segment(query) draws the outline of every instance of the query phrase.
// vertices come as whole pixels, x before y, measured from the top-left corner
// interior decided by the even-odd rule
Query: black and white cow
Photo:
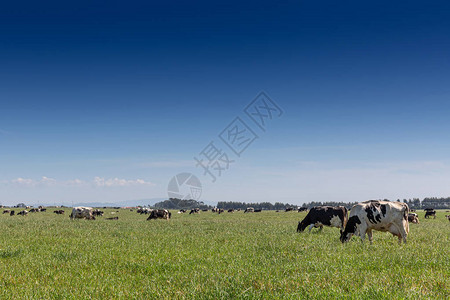
[[[248,213],[253,212],[256,210],[252,207],[247,207],[244,212],[244,213]]]
[[[322,230],[323,226],[327,226],[340,228],[341,234],[347,222],[347,217],[348,213],[346,208],[342,206],[335,207],[329,206],[317,206],[312,208],[311,208],[307,215],[302,221],[298,223],[297,232],[301,232],[305,230],[309,225],[309,231],[311,231],[312,227],[320,227],[320,230]]]
[[[299,207],[298,209],[298,213],[299,212],[307,211],[307,207]]]
[[[429,209],[431,210],[425,210],[425,214],[424,218],[428,218],[432,216],[433,216],[435,220],[436,216],[436,211],[433,209]]]
[[[148,216],[147,220],[155,219],[159,219],[158,218],[169,220],[171,218],[171,214],[168,210],[162,209],[158,209],[156,210],[152,210],[149,217]]]
[[[199,214],[200,213],[200,209],[198,208],[194,208],[196,209],[191,209],[190,213],[188,214]]]
[[[353,234],[360,236],[362,243],[364,240],[367,232],[368,237],[371,244],[373,239],[372,230],[382,231],[385,232],[387,231],[398,237],[400,244],[402,240],[406,244],[406,239],[409,232],[409,225],[408,218],[409,208],[407,204],[400,202],[395,202],[376,200],[371,200],[357,204],[352,207],[348,221],[344,231],[341,235],[340,239],[342,243],[349,241]]]

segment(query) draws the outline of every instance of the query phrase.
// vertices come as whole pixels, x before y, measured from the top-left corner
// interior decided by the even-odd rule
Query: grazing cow
[[[232,213],[236,210],[232,209],[228,209],[229,214],[230,213]]]
[[[220,208],[219,210],[218,208],[218,214],[224,213],[224,209]]]
[[[244,212],[244,213],[248,213],[253,212],[255,211],[253,207],[247,207]]]
[[[47,209],[45,208],[40,208],[41,213],[42,212],[46,212]]]
[[[145,214],[150,214],[153,210],[154,209],[146,208],[139,208],[137,211],[137,213],[142,214],[140,215]]]
[[[74,207],[70,216],[71,221],[72,220],[77,219],[82,219],[95,220],[95,218],[93,215],[93,208],[89,207]]]
[[[24,216],[28,215],[28,211],[26,210],[24,210],[20,212],[16,215],[20,215]]]
[[[445,217],[450,221],[450,215],[446,215]]]
[[[378,200],[372,200],[357,204],[352,207],[348,221],[344,231],[341,235],[340,239],[342,243],[349,241],[352,235],[355,234],[360,236],[362,242],[364,242],[366,232],[371,244],[373,239],[372,230],[376,230],[385,232],[387,231],[398,237],[399,243],[403,240],[406,244],[406,239],[409,232],[409,225],[408,218],[409,208],[407,204],[399,202],[384,201]]]
[[[220,210],[216,207],[215,207],[213,208],[212,209],[213,214],[214,213],[219,211]]]
[[[107,220],[117,220],[120,218],[116,216],[117,217],[111,217],[105,219]]]
[[[179,214],[186,213],[186,210],[184,209],[180,209],[179,213],[178,211]]]
[[[54,213],[57,214],[63,214],[66,212],[63,210],[55,210]]]
[[[294,208],[292,207],[286,207],[285,210],[285,212],[294,211]]]
[[[409,213],[408,216],[408,222],[415,224],[419,224],[420,223],[418,217],[419,216],[415,213]]]
[[[15,215],[15,211],[13,210],[11,210],[10,215],[10,216],[14,216]]]
[[[38,212],[41,210],[38,208],[32,208],[29,212],[33,213]]]
[[[346,208],[342,206],[333,207],[331,206],[316,206],[311,209],[302,221],[298,223],[297,232],[301,232],[305,230],[309,225],[309,233],[313,227],[320,227],[320,230],[322,230],[324,225],[327,226],[340,228],[341,234],[344,229],[348,219],[348,213]]]
[[[307,207],[299,207],[298,209],[298,213],[299,212],[307,211]]]
[[[430,218],[428,217],[433,216],[435,220],[436,216],[436,211],[432,210],[426,210],[425,214],[425,218]]]
[[[149,217],[148,216],[147,220],[155,219],[159,219],[158,218],[169,220],[171,218],[171,214],[168,210],[162,209],[158,209],[156,210],[152,210]]]
[[[94,216],[103,216],[104,214],[104,212],[99,210],[100,209],[95,209],[95,211],[94,209],[92,213],[93,215]]]
[[[200,209],[198,208],[194,208],[196,209],[191,209],[190,213],[188,214],[199,214],[200,213]]]
[[[12,212],[8,209],[6,210],[5,211],[4,209],[3,214],[6,214]]]
[[[263,210],[261,209],[255,209],[254,211],[255,213],[260,212]]]

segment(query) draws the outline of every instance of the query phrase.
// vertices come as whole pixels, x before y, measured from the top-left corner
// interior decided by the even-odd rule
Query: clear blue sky
[[[401,198],[450,195],[450,59],[450,4],[446,1],[423,2],[407,1],[363,3],[359,1],[228,1],[224,2],[80,1],[4,2],[0,7],[0,203],[6,204],[46,202],[65,203],[94,201],[107,202],[132,199],[167,197],[167,185],[171,177],[181,172],[192,172],[203,182],[203,201],[280,201],[300,204],[309,201],[356,201],[377,198]],[[282,116],[270,122],[266,132],[255,130],[259,137],[239,158],[229,154],[235,161],[214,184],[195,164],[194,157],[212,140],[219,141],[218,134],[237,116],[245,116],[243,109],[261,91],[265,91],[285,111]]]

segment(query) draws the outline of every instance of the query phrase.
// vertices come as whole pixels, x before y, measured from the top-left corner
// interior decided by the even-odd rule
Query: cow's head
[[[297,229],[297,232],[303,232],[309,224],[307,224],[307,221],[306,223],[304,219],[303,221],[299,221]]]
[[[341,234],[340,239],[342,243],[349,241],[353,234],[355,234],[358,225],[362,223],[361,222],[358,216],[354,216],[350,217],[343,232],[341,232]]]

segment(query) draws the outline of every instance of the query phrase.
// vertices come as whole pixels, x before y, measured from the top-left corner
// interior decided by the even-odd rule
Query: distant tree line
[[[194,199],[187,200],[175,198],[169,198],[168,200],[162,201],[154,204],[152,207],[162,209],[191,209],[195,208],[206,209],[210,209],[213,207],[205,204],[201,201],[192,200]]]
[[[422,209],[427,208],[442,209],[446,209],[450,208],[450,197],[445,198],[429,197],[428,198],[424,198],[421,202],[419,198],[407,199],[403,199],[403,202],[408,204],[409,207],[413,209]],[[400,202],[400,199],[396,200]]]

